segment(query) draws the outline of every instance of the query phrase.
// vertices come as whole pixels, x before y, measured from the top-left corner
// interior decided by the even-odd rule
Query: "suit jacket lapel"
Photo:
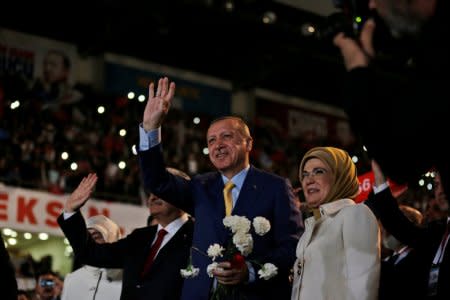
[[[142,249],[142,255],[138,258],[141,262],[142,267],[144,265],[151,248],[152,242],[155,237],[157,230],[158,226],[154,225],[155,226],[149,226],[145,232],[142,236],[142,241],[141,245],[143,245]]]
[[[159,251],[153,263],[152,267],[157,265],[158,264],[162,261],[167,260],[166,256],[173,252],[182,251],[181,248],[180,248],[185,240],[188,240],[188,235],[187,230],[190,225],[190,222],[192,222],[192,220],[188,220],[176,233]],[[188,263],[187,261],[186,264]]]
[[[248,172],[243,184],[234,208],[232,214],[235,215],[248,215],[248,212],[252,211],[253,205],[258,205],[255,202],[258,197],[259,190],[257,180],[258,171],[252,166],[251,166]]]

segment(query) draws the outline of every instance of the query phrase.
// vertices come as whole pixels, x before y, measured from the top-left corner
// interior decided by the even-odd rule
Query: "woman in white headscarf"
[[[84,265],[84,266],[69,274],[65,278],[62,296],[62,300],[77,300],[81,299],[86,300],[109,300],[120,299],[122,284],[122,269],[107,269]],[[97,215],[87,219],[87,229],[96,243],[111,243],[120,239],[121,235],[119,226],[104,215]]]
[[[359,194],[359,185],[355,166],[348,154],[343,150],[331,147],[316,147],[307,152],[300,163],[299,176],[307,207],[312,211],[313,215],[305,220],[305,231],[298,242],[296,254],[297,259],[294,265],[294,279],[291,300],[305,299],[349,299],[362,300],[377,299],[380,267],[380,251],[379,230],[377,219],[367,206],[362,204],[355,204],[354,199]]]

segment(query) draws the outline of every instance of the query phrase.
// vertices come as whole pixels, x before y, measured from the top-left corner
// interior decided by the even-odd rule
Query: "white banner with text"
[[[0,227],[3,228],[7,227],[16,230],[34,232],[45,232],[53,235],[64,236],[57,222],[57,217],[63,212],[64,202],[69,195],[59,195],[27,189],[0,185]],[[123,234],[128,234],[135,228],[146,226],[146,222],[149,212],[146,207],[120,203],[110,202],[93,199],[89,199],[81,210],[85,218],[95,215],[102,214],[108,217],[119,225]]]

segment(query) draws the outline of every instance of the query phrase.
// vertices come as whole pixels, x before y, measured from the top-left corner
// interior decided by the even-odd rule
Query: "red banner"
[[[360,194],[356,197],[355,202],[361,202],[365,201],[372,190],[374,185],[374,175],[372,171],[371,171],[358,176],[358,178],[360,183],[359,188]],[[389,186],[394,197],[398,197],[401,194],[408,188],[407,185],[400,185],[396,183],[391,180],[388,180],[389,184]]]

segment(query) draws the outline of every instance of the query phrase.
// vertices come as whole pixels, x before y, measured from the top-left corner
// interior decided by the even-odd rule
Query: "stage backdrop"
[[[230,114],[231,102],[231,83],[227,81],[203,75],[189,71],[181,70],[125,56],[109,53],[105,55],[105,92],[119,96],[125,96],[130,92],[134,92],[136,96],[143,95],[147,98],[148,92],[148,86],[150,82],[157,82],[160,77],[165,76],[176,83],[177,87],[173,106],[184,111],[200,113],[205,113],[213,116]]]

